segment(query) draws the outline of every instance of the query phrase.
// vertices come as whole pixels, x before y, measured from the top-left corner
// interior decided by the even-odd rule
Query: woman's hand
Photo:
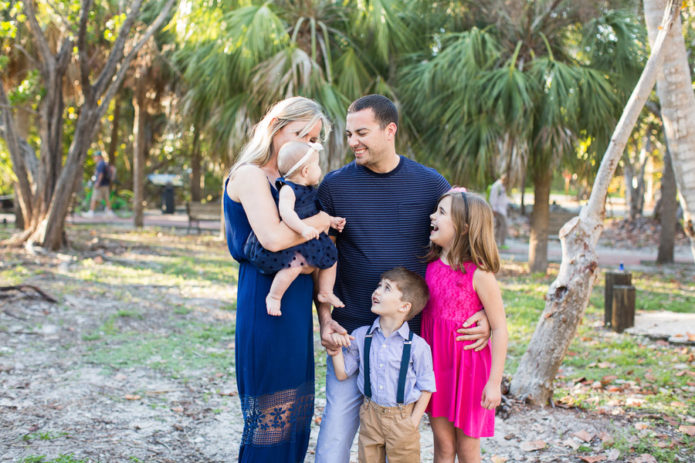
[[[482,393],[481,406],[486,409],[491,410],[495,409],[501,402],[501,386],[498,384],[494,384],[488,381]]]
[[[464,350],[474,349],[475,351],[479,351],[487,346],[491,333],[489,321],[484,310],[480,310],[467,319],[462,325],[462,328],[455,330],[461,335],[456,337],[456,341],[463,341],[476,340],[474,343],[464,346]]]

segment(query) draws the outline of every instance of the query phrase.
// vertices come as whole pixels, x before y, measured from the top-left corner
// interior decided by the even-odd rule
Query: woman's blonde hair
[[[322,122],[323,141],[327,139],[331,129],[331,125],[318,103],[305,97],[291,97],[274,104],[259,123],[255,126],[250,140],[242,149],[236,161],[230,171],[230,176],[240,165],[251,164],[263,166],[269,162],[273,155],[272,139],[284,127],[293,121],[307,121],[306,125],[299,136],[303,137],[311,130],[318,121]]]
[[[451,216],[455,232],[454,239],[447,258],[452,268],[465,272],[463,262],[472,261],[479,269],[494,273],[499,272],[500,262],[498,250],[494,237],[494,220],[492,210],[486,201],[478,195],[466,192],[461,188],[454,188],[440,197],[437,203],[437,208],[442,200],[448,196],[451,197]],[[442,248],[430,241],[429,251],[426,257],[427,262],[432,262],[441,256]]]

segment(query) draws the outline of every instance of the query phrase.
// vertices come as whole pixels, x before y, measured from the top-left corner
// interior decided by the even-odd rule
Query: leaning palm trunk
[[[681,28],[680,18],[676,18],[675,25],[670,32],[664,45],[663,64],[657,78],[657,94],[660,101],[662,118],[673,167],[684,210],[684,228],[690,239],[692,255],[695,259],[695,228],[693,221],[695,214],[695,95],[693,91],[687,53]],[[659,23],[659,11],[664,9],[665,0],[644,0],[645,15],[650,43],[654,42],[657,36]]]
[[[551,399],[553,381],[586,307],[597,274],[598,258],[595,248],[602,229],[602,222],[608,186],[617,166],[630,134],[655,83],[657,71],[661,64],[661,54],[666,36],[680,10],[680,1],[670,0],[665,12],[661,30],[654,44],[650,57],[617,125],[597,174],[589,201],[582,209],[579,216],[572,219],[563,226],[559,233],[562,245],[562,260],[558,276],[549,288],[546,298],[546,305],[527,350],[523,356],[511,384],[511,393],[534,404],[545,405]]]

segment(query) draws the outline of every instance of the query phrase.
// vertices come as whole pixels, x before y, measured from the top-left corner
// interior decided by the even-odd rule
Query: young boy
[[[418,426],[435,386],[435,381],[430,347],[423,339],[412,332],[406,322],[422,311],[429,297],[429,292],[425,281],[418,275],[400,266],[381,275],[381,281],[373,293],[371,311],[379,316],[372,325],[358,328],[351,334],[354,340],[351,344],[348,337],[335,335],[337,342],[346,347],[332,357],[336,377],[342,381],[359,370],[357,381],[360,391],[365,397],[360,410],[360,425],[358,445],[360,462],[385,462],[387,456],[390,463],[420,462],[420,435]]]

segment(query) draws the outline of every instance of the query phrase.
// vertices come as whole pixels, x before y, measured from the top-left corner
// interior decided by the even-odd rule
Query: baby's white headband
[[[323,146],[318,143],[307,143],[310,147],[302,158],[289,169],[284,175],[284,177],[289,177],[305,163],[314,152],[319,152],[323,150]]]

